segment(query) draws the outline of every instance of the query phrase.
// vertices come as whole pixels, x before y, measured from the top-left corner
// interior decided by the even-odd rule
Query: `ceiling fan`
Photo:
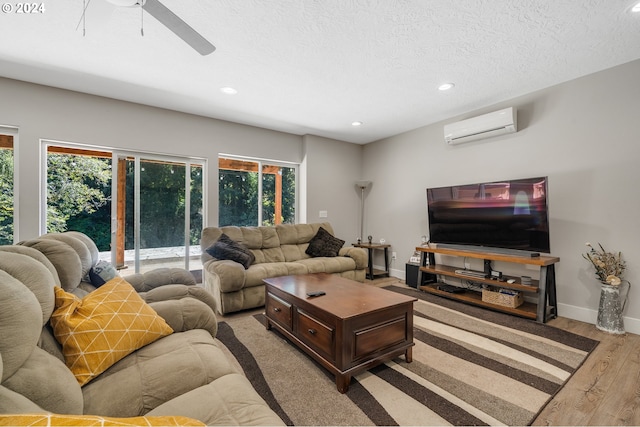
[[[207,55],[216,50],[215,46],[208,41],[201,35],[185,22],[165,6],[159,0],[106,0],[117,6],[131,7],[136,6],[141,6],[143,10],[147,12],[202,55]]]

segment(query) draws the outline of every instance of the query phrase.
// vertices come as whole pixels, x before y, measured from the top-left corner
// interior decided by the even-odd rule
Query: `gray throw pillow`
[[[205,250],[211,256],[219,260],[229,260],[237,262],[243,265],[245,269],[248,269],[255,260],[254,254],[244,245],[233,240],[223,233],[220,237],[217,242]]]
[[[307,254],[313,257],[334,257],[338,255],[339,251],[344,245],[345,241],[335,237],[322,227],[320,227],[314,237],[310,240],[309,245],[306,251]]]
[[[96,264],[89,272],[89,276],[91,284],[97,288],[112,279],[118,276],[118,272],[110,263],[106,261],[100,260]]]

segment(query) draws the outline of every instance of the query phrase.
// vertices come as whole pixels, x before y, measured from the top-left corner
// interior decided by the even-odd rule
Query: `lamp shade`
[[[366,188],[370,185],[371,185],[371,181],[367,181],[361,180],[363,181],[356,181],[356,186],[361,189],[365,189]]]

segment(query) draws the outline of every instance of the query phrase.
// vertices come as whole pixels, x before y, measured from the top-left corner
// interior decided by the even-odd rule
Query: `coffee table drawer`
[[[292,330],[292,311],[293,313],[292,305],[284,301],[271,293],[267,293],[265,310],[267,317],[271,319],[290,330]]]
[[[375,352],[378,352],[384,349],[407,341],[407,325],[405,316],[400,316],[384,323],[363,329],[355,332],[354,341],[354,355],[356,360],[367,356]]]
[[[303,342],[333,360],[335,360],[334,329],[309,315],[299,310],[297,311],[298,322],[298,335]]]

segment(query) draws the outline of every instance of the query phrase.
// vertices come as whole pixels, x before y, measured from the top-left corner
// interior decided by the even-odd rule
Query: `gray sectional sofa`
[[[329,223],[315,223],[313,224],[285,224],[273,226],[247,227],[206,227],[202,232],[200,244],[202,249],[203,275],[203,286],[214,295],[218,312],[224,314],[263,306],[265,302],[265,295],[263,279],[280,276],[313,273],[330,273],[364,283],[368,261],[368,255],[364,249],[348,246],[340,248],[334,256],[312,256],[307,253],[310,243],[322,228],[331,235],[335,234]],[[255,259],[246,265],[234,260],[214,258],[207,250],[213,247],[223,234],[232,240],[248,248]]]
[[[85,281],[97,264],[98,250],[86,235],[71,232],[44,236],[20,244],[0,247],[0,424],[21,425],[30,424],[42,416],[44,424],[100,424],[95,417],[165,417],[151,419],[158,424],[186,424],[194,420],[207,425],[283,425],[282,421],[257,393],[245,376],[234,368],[221,343],[215,339],[217,328],[214,299],[205,289],[198,287],[190,273],[177,269],[167,269],[125,278],[131,284],[122,285],[116,277],[96,289],[95,283]],[[82,384],[75,365],[69,362],[71,355],[60,341],[60,325],[66,308],[73,309],[81,297],[84,302],[101,294],[96,307],[104,308],[105,304],[121,309],[121,300],[107,301],[114,284],[128,292],[127,303],[153,312],[144,314],[163,327],[163,336],[134,350]],[[125,314],[137,317],[139,308],[128,313],[116,311],[109,319],[120,320]],[[122,424],[147,425],[150,421],[137,418],[132,420],[119,420]],[[91,356],[104,353],[104,347],[99,347]],[[90,357],[89,351],[76,361]],[[148,331],[146,327],[136,327],[144,332]],[[105,345],[111,351],[113,344]],[[175,419],[176,415],[187,419]]]

